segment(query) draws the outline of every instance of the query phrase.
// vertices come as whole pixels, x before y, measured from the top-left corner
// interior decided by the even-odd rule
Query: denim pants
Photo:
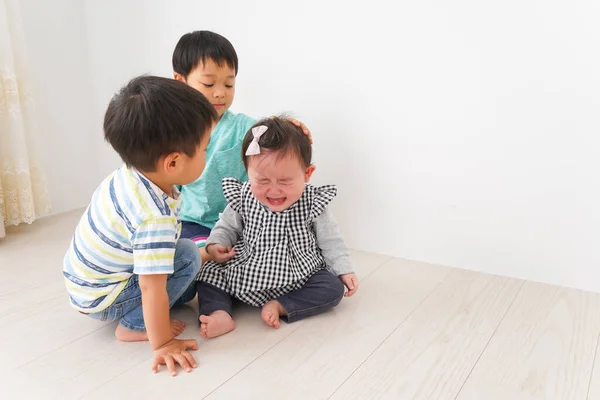
[[[284,295],[276,298],[287,312],[287,316],[282,316],[283,321],[290,323],[318,314],[322,313],[338,305],[342,299],[345,291],[344,286],[338,277],[334,275],[326,269],[322,269],[313,274],[302,288]],[[199,281],[197,286],[200,315],[209,315],[216,311],[222,310],[232,314],[232,296],[215,286],[204,282]]]
[[[192,300],[196,293],[196,283],[195,278],[199,270],[201,263],[200,255],[195,243],[187,239],[179,239],[176,245],[174,260],[174,270],[173,274],[168,275],[166,287],[171,308],[182,305]],[[126,285],[113,304],[102,311],[89,315],[93,318],[103,321],[112,321],[119,320],[121,325],[130,330],[142,332],[146,331],[143,315],[141,290],[139,284],[139,275],[132,275]]]

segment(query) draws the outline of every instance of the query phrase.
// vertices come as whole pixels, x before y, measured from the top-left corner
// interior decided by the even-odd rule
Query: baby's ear
[[[305,183],[308,183],[310,179],[316,168],[314,165],[311,165],[307,167],[305,171]]]

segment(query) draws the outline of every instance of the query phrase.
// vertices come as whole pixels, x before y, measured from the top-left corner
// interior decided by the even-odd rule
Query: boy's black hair
[[[238,72],[238,56],[232,44],[224,37],[216,33],[209,31],[196,31],[186,34],[181,37],[176,46],[173,53],[172,59],[173,71],[186,78],[200,62],[204,63],[208,60],[213,60],[220,68],[225,64],[234,70],[236,77]]]
[[[279,117],[267,118],[257,122],[246,134],[242,146],[242,159],[245,167],[248,168],[248,156],[246,156],[246,152],[250,144],[254,138],[252,131],[253,128],[259,126],[266,126],[267,129],[259,140],[259,145],[261,150],[274,151],[282,151],[282,155],[291,152],[298,158],[305,168],[310,166],[312,162],[312,147],[309,137],[303,132],[302,128],[298,127],[291,122],[287,120],[285,116]]]
[[[113,147],[127,165],[146,172],[153,172],[160,157],[176,152],[181,152],[193,158],[204,135],[208,134],[213,124],[218,118],[215,109],[200,92],[179,81],[155,76],[142,76],[133,79],[127,84],[112,98],[105,114],[104,123],[105,140]]]

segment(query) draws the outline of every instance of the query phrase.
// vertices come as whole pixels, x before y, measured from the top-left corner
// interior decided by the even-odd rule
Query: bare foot
[[[286,312],[282,305],[277,300],[273,300],[263,305],[261,313],[261,317],[266,324],[276,329],[280,328],[280,316],[286,314]]]
[[[220,310],[213,312],[210,316],[202,315],[199,318],[201,324],[200,331],[201,337],[208,339],[221,336],[235,329],[235,323],[230,314],[225,311]]]
[[[148,341],[148,336],[146,331],[142,332],[134,331],[130,330],[119,324],[115,332],[115,335],[118,340],[123,342]],[[171,319],[170,323],[171,327],[171,331],[174,336],[175,337],[182,333],[186,325],[184,322],[175,319]]]

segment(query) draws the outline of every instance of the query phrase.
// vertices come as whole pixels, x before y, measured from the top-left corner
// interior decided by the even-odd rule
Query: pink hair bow
[[[253,137],[254,137],[247,150],[245,154],[247,156],[260,154],[260,150],[259,141],[260,137],[267,131],[268,127],[263,125],[255,127],[252,130]]]

